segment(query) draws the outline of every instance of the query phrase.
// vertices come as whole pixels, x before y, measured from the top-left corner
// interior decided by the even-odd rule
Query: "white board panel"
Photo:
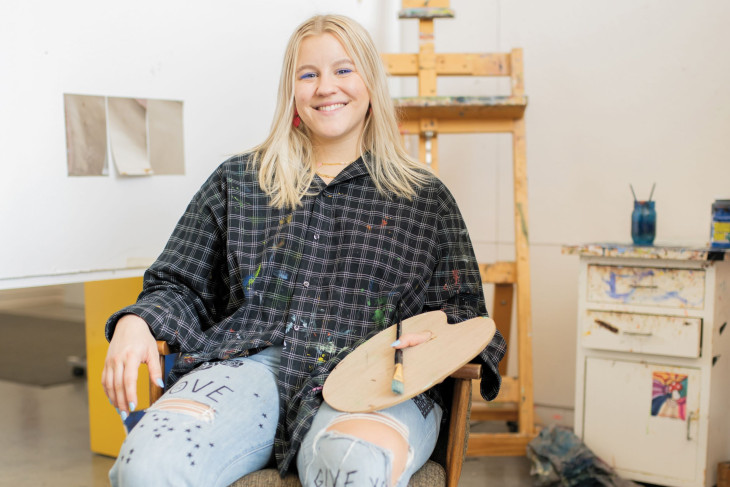
[[[357,19],[371,31],[381,49],[397,49],[389,40],[398,21],[387,1],[365,2],[354,0],[247,2],[202,2],[185,5],[171,0],[122,2],[5,0],[0,8],[0,45],[11,46],[0,51],[0,288],[78,281],[140,272],[159,254],[188,201],[217,165],[231,155],[260,143],[270,126],[283,52],[290,33],[301,22],[315,13],[341,13]],[[68,177],[67,172],[64,106],[64,93],[183,101],[185,174],[121,177],[110,163],[108,176]]]

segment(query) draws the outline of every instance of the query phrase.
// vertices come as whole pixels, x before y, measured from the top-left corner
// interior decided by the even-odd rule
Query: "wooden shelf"
[[[536,434],[509,433],[475,433],[469,435],[469,440],[466,457],[485,456],[525,456],[528,443],[535,438]]]
[[[438,96],[434,97],[409,97],[395,98],[394,103],[402,120],[416,120],[426,118],[438,119],[439,121],[451,119],[519,119],[523,117],[528,99],[524,96]]]
[[[684,261],[721,261],[730,258],[730,250],[717,248],[703,247],[690,247],[661,245],[641,246],[619,243],[590,243],[579,245],[566,245],[562,247],[562,253],[568,255],[603,257],[614,257],[648,259],[670,259]]]

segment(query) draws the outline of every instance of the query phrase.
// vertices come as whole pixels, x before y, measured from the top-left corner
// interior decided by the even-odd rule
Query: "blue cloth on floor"
[[[554,425],[550,425],[540,431],[539,435],[528,444],[527,455],[532,464],[530,473],[534,480],[535,486],[594,487],[640,487],[636,483],[622,478],[615,473],[612,468],[599,458],[595,456],[581,440],[568,429]]]

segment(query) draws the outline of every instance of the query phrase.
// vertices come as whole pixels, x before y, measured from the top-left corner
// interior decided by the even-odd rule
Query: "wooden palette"
[[[493,338],[496,328],[493,320],[485,317],[474,318],[454,325],[448,324],[446,314],[441,311],[431,311],[402,321],[402,334],[431,331],[434,337],[430,340],[417,346],[403,349],[404,377],[404,394],[394,394],[391,389],[394,368],[394,349],[389,345],[396,340],[396,324],[379,333],[357,348],[333,369],[324,384],[323,395],[326,402],[335,409],[347,412],[370,412],[387,408],[411,398],[436,385],[478,355]]]

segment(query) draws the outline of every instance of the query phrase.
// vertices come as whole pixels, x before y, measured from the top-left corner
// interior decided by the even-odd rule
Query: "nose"
[[[336,78],[331,74],[324,73],[318,78],[319,82],[317,86],[317,95],[321,96],[325,96],[333,94],[337,89]]]

